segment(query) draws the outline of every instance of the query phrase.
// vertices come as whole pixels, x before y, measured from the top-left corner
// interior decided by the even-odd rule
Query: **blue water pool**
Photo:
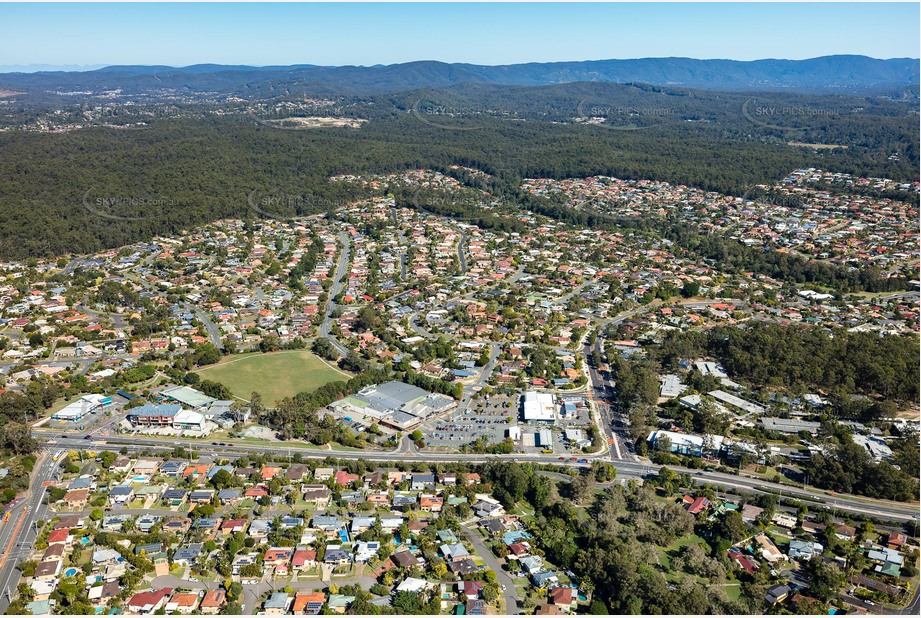
[[[78,570],[72,567],[67,569],[64,573],[65,577],[71,577],[77,574]]]

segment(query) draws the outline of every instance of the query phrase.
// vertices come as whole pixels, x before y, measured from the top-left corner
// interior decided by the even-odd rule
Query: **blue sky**
[[[205,4],[0,4],[0,65],[55,65],[161,64],[182,66],[199,63],[266,65],[273,64],[368,65],[423,60],[485,64],[673,56],[748,60],[762,58],[799,59],[832,54],[861,54],[879,58],[919,56],[919,3],[709,4],[260,4],[209,3]]]

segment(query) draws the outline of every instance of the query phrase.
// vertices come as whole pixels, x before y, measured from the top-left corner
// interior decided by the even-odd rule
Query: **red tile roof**
[[[226,597],[226,593],[222,590],[208,590],[204,596],[200,606],[202,608],[214,608],[222,606]]]
[[[567,587],[558,587],[550,590],[550,597],[552,602],[556,605],[571,605],[573,601],[573,597],[574,589]]]

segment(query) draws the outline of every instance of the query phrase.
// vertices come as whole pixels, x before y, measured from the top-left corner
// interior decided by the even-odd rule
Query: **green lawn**
[[[666,548],[656,547],[655,549],[659,557],[659,563],[669,571],[671,571],[671,558],[683,547],[694,544],[701,544],[705,543],[703,538],[695,534],[690,534],[678,539]]]
[[[294,350],[266,354],[260,353],[250,353],[229,356],[214,365],[202,368],[196,371],[202,378],[222,383],[238,398],[248,401],[253,390],[261,393],[266,404],[270,405],[285,397],[306,391],[312,391],[332,381],[349,379],[351,375],[336,368],[306,350]]]
[[[740,584],[729,584],[723,587],[723,589],[726,594],[727,598],[732,601],[738,601],[741,596],[741,588]]]

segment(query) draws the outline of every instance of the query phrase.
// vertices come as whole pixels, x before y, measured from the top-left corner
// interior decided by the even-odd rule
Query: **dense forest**
[[[833,334],[823,329],[801,326],[787,326],[762,322],[749,322],[742,326],[724,326],[705,331],[678,333],[668,336],[656,352],[665,367],[676,368],[678,359],[709,355],[719,360],[730,374],[744,379],[758,386],[787,388],[800,392],[819,389],[847,394],[858,393],[894,401],[910,403],[918,400],[920,382],[918,359],[919,341],[917,336],[902,337],[886,336],[868,332],[851,333],[838,331]]]
[[[917,500],[919,496],[918,473],[918,443],[916,437],[904,440],[898,454],[899,469],[887,462],[875,462],[864,447],[854,443],[845,428],[838,427],[831,431],[830,441],[832,445],[828,452],[814,454],[804,468],[812,484],[825,489],[868,496],[872,498],[903,501]],[[901,454],[914,451],[914,460],[909,462]]]
[[[821,123],[815,117],[781,118],[774,122],[802,122],[796,129],[752,123],[740,110],[751,97],[738,93],[711,93],[635,85],[571,84],[538,88],[484,86],[410,92],[384,97],[353,97],[342,102],[339,113],[371,119],[360,129],[277,130],[244,115],[152,119],[144,129],[91,128],[60,134],[0,131],[0,190],[5,198],[0,218],[0,258],[9,259],[91,252],[177,231],[208,221],[229,216],[289,216],[322,212],[363,194],[348,183],[328,183],[329,175],[395,172],[415,168],[445,169],[456,163],[495,174],[494,191],[515,200],[521,177],[574,177],[601,174],[624,178],[652,178],[741,196],[749,186],[782,178],[795,168],[810,167],[907,180],[917,178],[917,127],[904,103],[885,99],[758,94],[757,105],[796,104],[828,110]],[[788,145],[790,141],[846,142],[847,149],[816,150]],[[283,212],[265,212],[252,196],[285,196]],[[581,114],[599,114],[615,124],[595,126],[572,121]],[[610,130],[617,122],[642,123],[643,130]],[[663,113],[651,119],[646,114],[622,111],[657,108]],[[742,257],[738,266],[750,268],[751,255]],[[852,114],[855,104],[865,111]]]

